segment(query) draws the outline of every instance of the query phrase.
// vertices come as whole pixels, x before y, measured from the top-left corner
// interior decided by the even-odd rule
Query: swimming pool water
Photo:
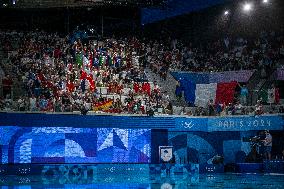
[[[277,189],[284,188],[284,174],[237,174],[227,173],[225,174],[202,174],[197,177],[187,177],[184,175],[172,177],[173,176],[167,176],[163,177],[152,175],[147,179],[138,177],[135,179],[130,179],[123,176],[124,175],[110,176],[106,175],[95,179],[82,179],[74,177],[73,178],[61,176],[56,177],[54,176],[50,177],[34,176],[0,176],[0,189],[37,189],[41,188],[54,189],[68,188],[91,189],[160,189],[175,189],[198,188],[262,188],[260,189],[266,188]]]

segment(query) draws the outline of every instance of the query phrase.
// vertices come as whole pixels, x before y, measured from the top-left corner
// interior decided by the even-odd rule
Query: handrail
[[[171,118],[178,117],[197,118],[217,118],[236,117],[250,117],[269,116],[279,116],[279,115],[283,116],[284,114],[284,113],[273,113],[275,114],[270,114],[252,115],[235,115],[217,116],[196,116],[180,115],[176,115],[160,114],[156,114],[152,117],[173,117]],[[19,114],[39,114],[58,115],[80,115],[82,114],[78,111],[70,112],[45,112],[33,111],[35,112],[29,111],[0,111],[0,113]],[[150,117],[145,114],[123,114],[105,113],[100,113],[92,111],[89,111],[87,115],[100,116],[122,116],[141,117]]]

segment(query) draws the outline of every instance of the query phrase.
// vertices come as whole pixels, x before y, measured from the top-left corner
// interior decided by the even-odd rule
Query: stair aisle
[[[147,77],[150,82],[152,82],[156,81],[157,83],[160,87],[162,92],[167,92],[167,93],[169,96],[171,103],[172,101],[173,106],[187,106],[187,104],[183,97],[179,102],[177,99],[175,95],[176,82],[177,82],[174,78],[169,72],[167,75],[167,79],[165,80],[161,78],[158,74],[156,74],[153,72],[148,68],[145,69]]]

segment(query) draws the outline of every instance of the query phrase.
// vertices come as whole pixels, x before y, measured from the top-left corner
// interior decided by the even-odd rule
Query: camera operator
[[[264,149],[265,151],[264,146],[264,142],[262,141],[264,141],[266,136],[264,131],[260,131],[258,134],[259,140],[259,153],[262,157],[263,159],[264,157]]]
[[[250,142],[251,150],[247,156],[246,155],[245,162],[248,163],[259,163],[263,161],[263,141],[265,138],[264,134],[265,133],[261,132],[257,135],[253,137],[247,137],[243,138],[243,142]]]
[[[263,159],[262,160],[262,156],[258,153],[257,149],[257,145],[252,145],[251,148],[251,150],[247,156],[246,155],[245,162],[248,163],[261,163]]]

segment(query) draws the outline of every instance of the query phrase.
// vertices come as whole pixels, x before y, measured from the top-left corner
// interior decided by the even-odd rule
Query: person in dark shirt
[[[264,145],[264,149],[265,157],[267,160],[271,160],[271,156],[272,144],[272,136],[267,129],[266,131],[265,129],[265,134],[266,136],[264,140],[263,139]]]
[[[6,97],[7,95],[11,95],[12,89],[13,81],[9,75],[5,76],[2,80],[3,90],[3,96]]]
[[[251,150],[247,156],[246,155],[245,162],[248,163],[258,163],[262,162],[262,157],[257,151],[257,145],[253,145]]]
[[[175,93],[177,100],[181,100],[182,96],[182,89],[180,81],[177,81],[176,86]]]
[[[210,99],[208,105],[208,112],[209,116],[215,116],[214,104],[212,99]]]

